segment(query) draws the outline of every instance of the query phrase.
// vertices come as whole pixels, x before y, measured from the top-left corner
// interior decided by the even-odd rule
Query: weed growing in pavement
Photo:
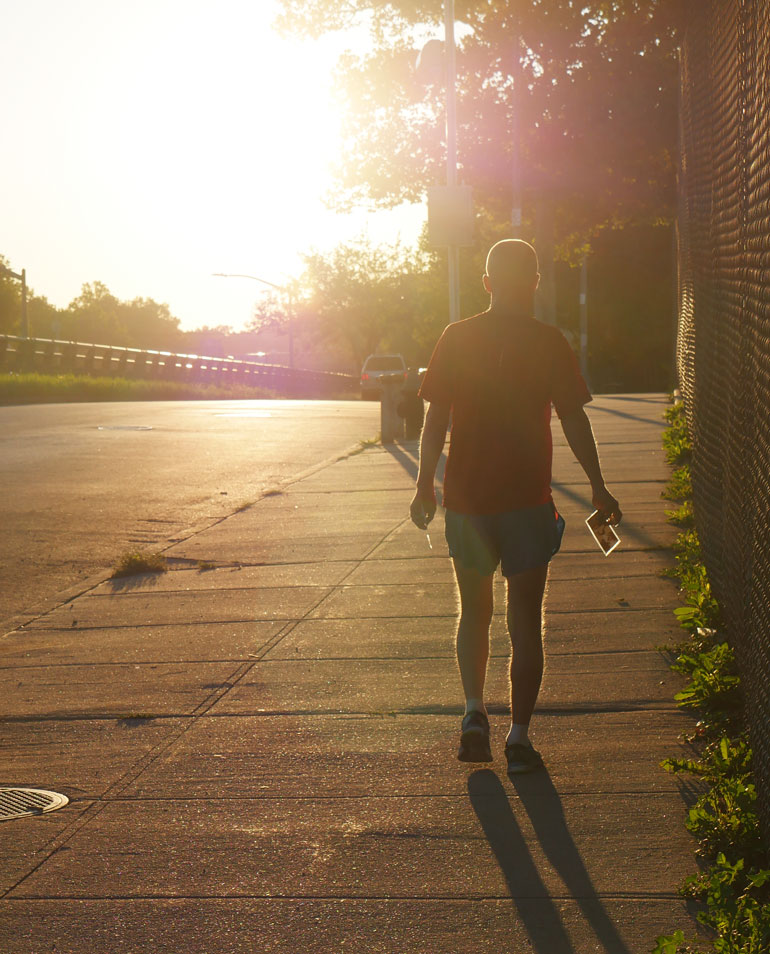
[[[686,417],[683,403],[679,402],[666,409],[664,416],[669,424],[663,436],[663,445],[668,462],[673,465],[689,464],[692,454],[692,444],[687,425]]]
[[[126,552],[119,559],[112,574],[112,578],[126,577],[148,573],[159,573],[166,572],[168,568],[166,560],[161,553]]]
[[[676,510],[666,511],[666,515],[668,522],[676,526],[684,528],[693,528],[695,524],[693,505],[691,500],[685,500]]]
[[[377,446],[381,443],[381,435],[378,433],[377,435],[371,438],[363,439],[359,440],[358,444],[359,446],[337,458],[337,460],[343,460],[361,453],[370,447]]]
[[[692,484],[691,473],[689,464],[685,464],[675,469],[667,486],[661,494],[666,499],[677,502],[682,501],[689,501],[692,497]]]
[[[706,869],[688,879],[680,890],[683,896],[700,902],[699,921],[713,933],[709,950],[722,954],[766,954],[770,949],[770,854],[763,845],[756,804],[757,796],[752,770],[752,753],[744,723],[739,674],[732,649],[722,634],[719,612],[702,558],[692,507],[689,462],[691,447],[682,405],[676,405],[665,412],[670,426],[663,438],[669,462],[681,463],[663,497],[684,502],[675,514],[687,518],[675,545],[676,565],[666,574],[679,580],[684,605],[674,611],[688,637],[673,651],[676,657],[671,667],[688,678],[687,686],[675,696],[679,706],[697,710],[701,717],[690,740],[700,749],[699,757],[691,759],[667,759],[661,764],[669,773],[693,775],[707,786],[687,813],[686,826],[698,842],[696,852]],[[688,941],[681,929],[657,938],[653,954],[702,954],[698,941]]]

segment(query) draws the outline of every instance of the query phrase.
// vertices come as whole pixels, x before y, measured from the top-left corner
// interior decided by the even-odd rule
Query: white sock
[[[531,744],[528,737],[528,724],[520,724],[512,723],[511,728],[507,737],[506,744],[518,744],[529,745]]]
[[[486,708],[482,698],[469,698],[466,700],[465,711],[466,716],[470,711],[480,711],[486,715]]]

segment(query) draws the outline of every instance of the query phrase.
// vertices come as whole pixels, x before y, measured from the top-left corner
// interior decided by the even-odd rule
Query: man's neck
[[[490,311],[496,314],[508,316],[512,318],[523,318],[532,317],[534,313],[534,300],[530,298],[525,300],[519,299],[505,299],[492,295],[490,303]]]

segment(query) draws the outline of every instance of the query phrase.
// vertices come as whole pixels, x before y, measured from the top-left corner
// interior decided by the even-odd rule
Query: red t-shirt
[[[562,332],[531,317],[513,316],[491,310],[447,326],[436,345],[419,394],[428,401],[450,404],[452,413],[451,437],[445,473],[443,503],[446,508],[463,513],[494,513],[545,504],[551,499],[552,443],[550,425],[552,402],[561,418],[592,400],[574,354]]]

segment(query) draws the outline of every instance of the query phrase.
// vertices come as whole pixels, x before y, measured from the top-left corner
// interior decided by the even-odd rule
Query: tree
[[[159,303],[149,298],[136,298],[129,302],[120,302],[118,312],[132,346],[157,350],[174,350],[180,345],[182,338],[179,319],[172,316],[168,305]]]
[[[254,312],[246,330],[252,332],[257,332],[267,330],[283,330],[288,322],[288,310],[285,303],[285,297],[281,297],[277,290],[265,289],[260,295],[254,308]]]
[[[354,368],[359,369],[368,354],[384,350],[402,352],[410,363],[422,360],[426,350],[435,342],[434,328],[446,325],[444,296],[433,258],[420,251],[408,251],[400,247],[373,246],[366,238],[353,242],[343,243],[327,254],[316,252],[306,256],[306,268],[302,280],[307,296],[301,310],[316,315],[317,332],[327,342],[335,342],[351,356]]]
[[[136,298],[131,301],[119,301],[102,282],[85,283],[78,297],[72,301],[61,315],[62,334],[66,339],[128,347],[158,350],[174,350],[182,343],[182,337],[178,319],[171,315],[168,305],[160,304],[149,298]]]
[[[19,335],[21,323],[21,295],[17,279],[12,278],[8,273],[10,267],[4,256],[0,256],[0,334]]]
[[[21,285],[18,279],[11,277],[8,271],[13,271],[4,256],[0,256],[0,334],[19,335],[21,331],[22,304],[21,299]],[[53,338],[59,327],[60,312],[56,307],[49,303],[45,297],[36,295],[32,289],[27,287],[27,323],[30,337]]]
[[[477,204],[499,222],[508,222],[512,203],[513,58],[520,54],[522,82],[517,104],[526,219],[532,234],[536,207],[544,202],[552,205],[555,228],[566,256],[600,227],[633,220],[653,222],[670,218],[674,201],[673,154],[676,148],[677,2],[667,0],[458,0],[458,129],[460,178],[473,187]],[[414,60],[426,27],[438,30],[443,8],[439,1],[395,0],[377,5],[367,0],[283,0],[279,25],[285,30],[311,36],[357,27],[356,41],[367,28],[372,46],[362,54],[346,53],[338,64],[339,87],[347,108],[344,155],[338,170],[337,202],[342,208],[360,202],[379,208],[422,198],[429,183],[443,181],[445,156],[443,88],[425,90],[415,83]]]
[[[124,325],[118,300],[103,283],[96,281],[82,286],[80,295],[72,301],[62,315],[62,323],[63,337],[69,340],[77,340],[83,342],[129,346],[129,335]]]

